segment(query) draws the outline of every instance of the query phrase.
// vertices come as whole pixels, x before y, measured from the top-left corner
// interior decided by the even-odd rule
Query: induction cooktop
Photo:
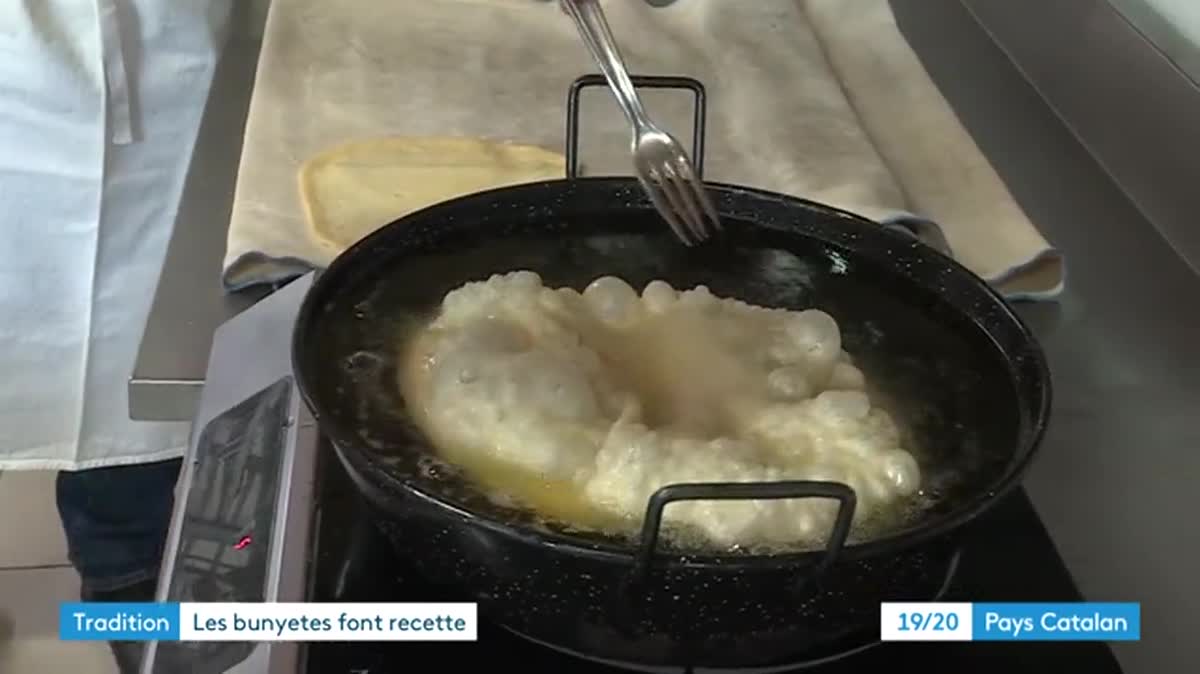
[[[452,590],[426,582],[406,565],[403,550],[390,547],[367,516],[365,506],[302,403],[292,380],[289,347],[296,311],[313,278],[310,274],[285,286],[217,330],[171,530],[157,599],[172,602],[368,602],[430,602],[471,601]],[[420,671],[433,667],[518,668],[526,672],[637,672],[618,663],[595,662],[533,642],[487,622],[482,606],[477,642],[297,643],[157,642],[148,646],[142,674],[210,673],[269,674],[373,674]],[[1083,599],[1025,493],[1019,489],[977,523],[959,551],[940,600],[987,602],[1069,602]],[[1043,672],[1121,672],[1107,644],[1083,642],[1023,642],[879,643],[877,626],[864,626],[864,639],[842,652],[823,652],[772,671],[847,672],[868,671]],[[693,671],[683,664],[675,669],[650,671]]]

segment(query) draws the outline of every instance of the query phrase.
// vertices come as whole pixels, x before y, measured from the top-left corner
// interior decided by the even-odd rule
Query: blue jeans
[[[174,490],[180,471],[181,459],[154,463],[57,473],[56,502],[66,537],[69,560],[81,576],[83,596],[116,591],[157,579],[174,504]]]

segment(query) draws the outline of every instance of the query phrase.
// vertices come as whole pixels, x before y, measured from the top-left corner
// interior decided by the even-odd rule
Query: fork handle
[[[625,66],[602,9],[598,0],[561,0],[561,6],[574,20],[581,36],[593,56],[616,98],[619,105],[636,133],[646,125],[644,108]]]

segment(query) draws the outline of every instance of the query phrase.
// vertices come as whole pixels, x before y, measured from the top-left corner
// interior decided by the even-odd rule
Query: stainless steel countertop
[[[1200,660],[1200,576],[1195,570],[1200,554],[1200,537],[1194,517],[1200,508],[1200,425],[1193,418],[1200,410],[1200,280],[1131,202],[959,4],[896,0],[897,17],[938,85],[1033,220],[1070,258],[1068,289],[1059,304],[1027,305],[1020,309],[1047,349],[1055,383],[1055,409],[1043,451],[1026,482],[1029,492],[1086,597],[1096,600],[1141,601],[1143,608],[1143,642],[1114,646],[1128,672],[1182,672]],[[251,37],[239,35],[230,45],[220,68],[178,221],[130,387],[131,415],[139,419],[192,419],[216,326],[262,297],[265,291],[233,297],[222,294],[219,276],[245,115],[254,73],[257,45]]]
[[[129,387],[130,416],[136,420],[159,421],[191,420],[195,414],[208,362],[214,328],[268,294],[264,289],[228,296],[222,288],[220,276],[247,113],[257,65],[260,28],[239,20],[216,70],[213,87],[202,124],[170,244]]]

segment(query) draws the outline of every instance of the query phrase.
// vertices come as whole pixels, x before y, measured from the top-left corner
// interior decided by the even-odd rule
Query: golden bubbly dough
[[[547,515],[586,528],[609,528],[608,521],[639,525],[651,494],[667,484],[689,482],[765,482],[802,479],[836,481],[850,486],[857,494],[856,521],[896,511],[919,489],[921,467],[902,445],[901,431],[887,412],[872,402],[864,376],[843,349],[838,321],[824,311],[771,309],[717,296],[703,286],[677,290],[661,279],[647,284],[641,294],[616,276],[596,279],[582,291],[545,286],[536,272],[522,270],[464,284],[446,295],[437,317],[403,345],[400,387],[418,421],[444,458],[465,468],[485,486]],[[722,546],[787,544],[826,536],[836,511],[829,499],[782,499],[766,501],[694,501],[672,504],[663,516]]]
[[[395,219],[430,205],[474,192],[511,185],[564,177],[565,159],[562,154],[533,146],[468,137],[382,137],[351,142],[325,151],[304,163],[299,172],[299,190],[307,221],[315,236],[336,248],[344,249]]]

